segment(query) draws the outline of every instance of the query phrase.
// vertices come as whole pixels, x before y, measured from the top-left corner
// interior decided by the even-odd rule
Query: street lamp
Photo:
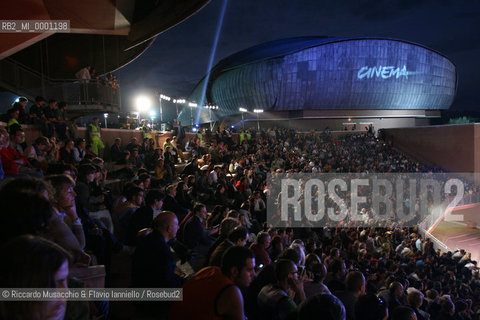
[[[256,109],[252,110],[257,114],[257,125],[258,131],[260,131],[259,118],[259,113],[263,113],[265,111],[262,109]]]
[[[171,99],[170,97],[162,94],[160,94],[159,99],[160,118],[161,123],[163,123],[163,115],[162,100],[170,101]]]
[[[248,110],[244,108],[240,107],[242,108],[239,108],[240,113],[241,111],[242,119],[242,125],[243,129],[245,129],[244,120],[244,113],[247,112],[248,112]]]
[[[151,126],[153,130],[154,128],[154,120],[156,115],[154,110],[151,110],[149,113],[151,120]]]
[[[132,114],[138,114],[137,119],[138,117],[138,123],[140,123],[141,118],[141,114],[142,112],[145,113],[149,111],[152,105],[152,101],[150,97],[142,95],[143,96],[138,96],[135,100],[135,104],[137,112],[132,112]]]
[[[178,120],[179,113],[178,108],[178,104],[185,104],[186,102],[186,100],[184,99],[174,99],[173,102],[175,104],[176,108],[176,112],[177,120]]]
[[[211,132],[213,131],[212,116],[212,110],[218,110],[218,106],[214,105],[207,105],[206,108],[209,109],[210,126],[210,130]]]
[[[197,104],[195,103],[189,102],[188,105],[190,108],[190,112],[191,124],[193,130],[193,118],[192,109],[197,107]]]
[[[106,129],[107,127],[107,123],[108,113],[104,113],[105,127]]]
[[[139,113],[148,111],[151,108],[152,102],[150,98],[146,96],[139,96],[135,99],[135,103],[136,109]]]

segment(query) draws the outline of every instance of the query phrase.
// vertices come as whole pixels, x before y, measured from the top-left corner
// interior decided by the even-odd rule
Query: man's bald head
[[[176,216],[173,212],[167,211],[162,211],[153,221],[153,229],[159,231],[164,237],[166,241],[175,238],[176,234],[178,230],[178,220]]]
[[[157,215],[153,221],[153,229],[161,231],[166,231],[169,225],[171,225],[176,216],[173,212],[167,211],[163,211]]]

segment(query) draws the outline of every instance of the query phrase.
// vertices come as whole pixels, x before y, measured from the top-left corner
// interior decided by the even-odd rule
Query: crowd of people
[[[301,133],[291,129],[275,129],[239,132],[238,139],[228,129],[189,137],[177,125],[172,138],[168,138],[161,147],[155,147],[152,138],[146,134],[141,142],[134,138],[125,145],[119,137],[111,147],[108,166],[99,155],[101,148],[94,150],[81,140],[75,142],[67,137],[57,157],[52,154],[52,136],[38,137],[33,145],[19,149],[24,141],[24,131],[13,123],[9,132],[1,130],[0,152],[5,178],[1,188],[0,243],[9,258],[0,267],[0,287],[65,287],[77,285],[68,275],[69,268],[80,268],[95,264],[105,265],[107,287],[116,286],[112,277],[112,257],[117,254],[125,256],[124,263],[131,263],[130,285],[134,288],[183,288],[183,301],[171,302],[134,302],[135,317],[142,319],[392,319],[480,319],[480,278],[476,264],[465,251],[440,252],[418,227],[408,228],[393,224],[377,228],[366,226],[339,228],[320,227],[298,228],[271,226],[267,218],[268,173],[363,173],[426,172],[439,170],[424,165],[376,138],[371,132],[332,136],[329,131]],[[39,302],[0,302],[0,319],[32,319],[39,314],[56,319],[69,318],[73,311],[87,316],[95,310],[108,318],[107,302],[92,304],[59,301],[55,303]],[[123,192],[116,194],[107,188],[106,181],[113,177],[123,180]],[[34,171],[19,169],[32,161],[33,156],[37,164]],[[477,197],[477,189],[469,187],[468,191],[472,198]],[[96,130],[93,126],[89,135],[94,136]]]

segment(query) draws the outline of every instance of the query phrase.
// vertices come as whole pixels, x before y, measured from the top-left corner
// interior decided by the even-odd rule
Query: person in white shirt
[[[75,75],[77,79],[82,80],[81,82],[87,83],[91,80],[91,76],[90,72],[91,66],[89,65],[79,70]]]

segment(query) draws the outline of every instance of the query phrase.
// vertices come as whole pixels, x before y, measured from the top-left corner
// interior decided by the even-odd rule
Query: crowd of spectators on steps
[[[0,195],[0,241],[2,252],[11,254],[0,267],[0,287],[56,287],[79,286],[78,280],[68,277],[69,270],[96,265],[105,265],[107,288],[116,286],[114,258],[131,267],[131,274],[121,274],[133,288],[157,287],[172,288],[183,287],[183,302],[137,302],[132,305],[133,315],[124,318],[162,319],[373,319],[480,319],[480,278],[476,264],[466,251],[443,252],[434,248],[433,242],[417,227],[403,227],[394,223],[380,228],[361,226],[338,228],[274,228],[267,221],[267,174],[281,172],[316,173],[363,173],[436,172],[442,170],[426,166],[378,139],[371,132],[334,137],[328,132],[301,133],[286,129],[241,132],[237,140],[228,129],[190,138],[171,137],[160,147],[155,147],[152,139],[123,141],[116,139],[107,162],[92,151],[84,140],[61,136],[55,128],[51,136],[35,137],[33,145],[26,145],[21,124],[12,123],[9,128],[0,130],[0,153],[2,164]],[[23,319],[29,319],[39,310],[44,314],[57,314],[57,319],[70,318],[74,312],[87,319],[93,314],[113,317],[107,301],[84,304],[72,301],[52,304],[42,302],[17,304],[0,301],[0,319],[11,319],[12,312],[22,308]],[[479,197],[478,188],[468,185],[465,191],[474,202]],[[121,193],[110,190],[108,182],[114,178],[121,182]],[[12,277],[13,269],[25,272],[24,278]],[[38,98],[38,108],[55,108],[41,105],[46,101]],[[42,125],[39,111],[31,116]],[[55,123],[54,118],[44,118],[44,124]],[[30,268],[25,264],[36,264],[39,268]]]

